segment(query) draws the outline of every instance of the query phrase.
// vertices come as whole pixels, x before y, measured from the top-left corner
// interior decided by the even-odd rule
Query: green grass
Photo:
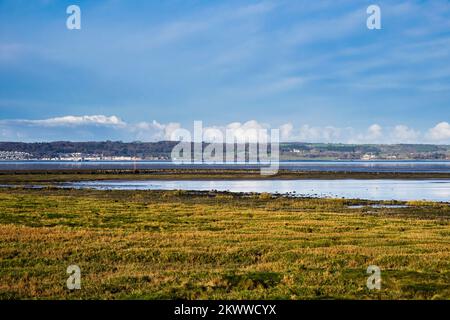
[[[34,190],[17,188],[0,190],[0,299],[92,299],[171,299],[176,298],[199,299],[350,299],[450,299],[450,207],[446,204],[413,202],[409,208],[374,208],[348,209],[347,205],[374,203],[360,200],[296,199],[264,195],[240,195],[225,193],[173,191],[110,191],[46,189]],[[66,290],[66,267],[72,264],[80,265],[82,275],[82,289],[73,291]],[[366,269],[370,264],[381,267],[382,289],[373,291],[366,289]]]

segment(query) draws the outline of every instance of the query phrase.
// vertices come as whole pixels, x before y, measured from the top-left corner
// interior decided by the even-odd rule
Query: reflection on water
[[[380,204],[374,204],[370,205],[349,205],[348,208],[355,209],[359,209],[367,207],[372,208],[407,208],[410,206],[406,205],[398,205]]]
[[[198,190],[205,191],[210,190],[240,192],[251,192],[292,193],[299,196],[344,198],[378,200],[411,200],[450,201],[450,180],[446,179],[438,180],[352,180],[237,180],[231,181],[227,180],[217,181],[150,181],[90,181],[69,183],[64,185],[69,187],[82,188],[129,190]]]
[[[188,164],[178,165],[168,161],[88,161],[84,162],[76,161],[0,161],[0,170],[38,170],[89,169],[93,170],[98,169],[171,169],[175,168],[198,169],[258,169],[260,166],[253,164],[238,163],[217,165],[207,164]],[[280,169],[299,171],[330,171],[371,172],[450,172],[450,161],[329,161],[306,160],[302,161],[280,161]]]

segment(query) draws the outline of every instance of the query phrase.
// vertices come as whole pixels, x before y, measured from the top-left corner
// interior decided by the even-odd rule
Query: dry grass
[[[415,203],[414,207],[392,209],[348,209],[349,200],[293,199],[209,193],[142,191],[30,190],[11,189],[0,191],[0,299],[56,298],[61,299],[96,298],[107,299],[169,299],[173,298],[276,299],[354,298],[359,299],[417,299],[450,298],[450,209],[448,205],[434,205]],[[66,267],[71,264],[79,265],[82,272],[82,290],[66,290]],[[381,268],[382,288],[379,292],[366,289],[366,268],[373,264]]]

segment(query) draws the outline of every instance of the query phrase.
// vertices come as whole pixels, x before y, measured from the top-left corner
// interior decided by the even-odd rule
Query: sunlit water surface
[[[126,181],[122,180],[73,182],[64,184],[65,187],[86,188],[105,190],[191,190],[206,191],[211,190],[237,192],[246,192],[293,193],[298,196],[344,198],[376,200],[409,200],[450,201],[450,179],[437,180],[355,180],[346,180],[234,180],[188,181],[184,180],[168,181]]]

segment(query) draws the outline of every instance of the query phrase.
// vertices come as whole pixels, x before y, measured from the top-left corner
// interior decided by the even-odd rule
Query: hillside
[[[171,150],[178,143],[171,141],[149,142],[125,142],[117,141],[83,142],[55,141],[57,142],[34,143],[0,142],[0,160],[56,159],[77,160],[113,160],[142,159],[153,160],[157,159],[169,161]],[[345,144],[303,143],[296,142],[294,143],[281,143],[280,148],[280,155],[282,160],[309,159],[352,160],[360,159],[371,160],[379,159],[390,160],[406,160],[411,159],[422,160],[450,160],[450,145],[417,145],[413,144],[379,145],[375,144],[367,145]]]

